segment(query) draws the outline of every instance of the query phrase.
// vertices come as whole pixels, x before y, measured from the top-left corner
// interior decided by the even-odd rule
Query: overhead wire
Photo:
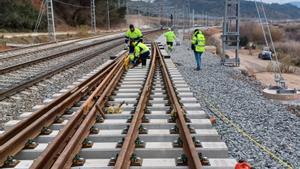
[[[254,0],[257,10],[257,11],[259,17],[259,21],[261,25],[265,40],[267,47],[272,48],[273,53],[274,51],[275,61],[275,67],[272,62],[272,67],[275,74],[275,79],[274,79],[278,86],[283,88],[287,87],[285,85],[284,79],[282,75],[282,71],[280,67],[280,64],[278,58],[278,54],[277,54],[273,39],[272,34],[267,16],[266,15],[264,4],[262,0],[260,0],[260,2],[261,3],[257,3],[258,0]],[[270,45],[269,43],[266,34],[268,33],[270,41]],[[264,16],[261,16],[259,6],[259,4],[262,11],[262,15]],[[263,17],[265,21],[265,24],[263,23],[262,18]],[[266,32],[264,26],[265,25],[266,25],[267,33]],[[273,60],[273,57],[270,59]]]

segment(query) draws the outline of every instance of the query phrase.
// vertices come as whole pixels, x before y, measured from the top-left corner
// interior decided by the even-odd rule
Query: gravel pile
[[[196,93],[197,98],[210,115],[215,115],[206,108],[207,104],[203,100],[203,96],[211,101],[230,119],[255,139],[261,144],[269,149],[280,158],[291,164],[296,169],[300,169],[300,119],[289,111],[287,106],[281,104],[264,98],[261,91],[262,87],[259,82],[250,80],[248,77],[243,76],[239,70],[233,68],[221,66],[219,58],[209,53],[205,54],[203,60],[203,69],[200,71],[194,71],[195,65],[194,57],[192,51],[188,49],[190,44],[183,44],[176,47],[176,51],[172,53],[172,59],[178,65],[178,69],[191,87],[192,91]],[[250,162],[254,167],[263,169],[268,168],[276,169],[285,168],[279,162],[273,159],[245,137],[239,133],[234,128],[218,119],[216,127],[223,140],[228,146],[230,155],[234,158],[239,159],[244,159]]]
[[[116,54],[123,48],[120,46],[109,51],[105,52],[94,58],[60,73],[46,80],[41,82],[34,86],[7,99],[0,101],[0,129],[2,129],[4,123],[12,119],[16,119],[20,113],[27,112],[31,112],[33,106],[37,105],[42,103],[44,99],[51,98],[53,94],[54,94],[76,81],[86,74],[87,74],[105,62],[112,54]]]

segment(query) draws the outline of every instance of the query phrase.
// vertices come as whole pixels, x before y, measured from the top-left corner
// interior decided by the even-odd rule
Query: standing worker
[[[194,34],[192,36],[192,40],[191,47],[194,52],[195,56],[196,63],[198,68],[194,69],[198,71],[201,70],[201,60],[202,55],[205,51],[205,44],[206,42],[205,37],[202,32],[198,29],[197,28],[194,32]]]
[[[128,49],[128,42],[129,44],[129,56],[132,55],[133,55],[134,51],[134,46],[130,46],[131,42],[135,42],[139,41],[143,38],[143,34],[142,33],[140,30],[140,29],[133,27],[135,26],[131,24],[129,25],[129,29],[125,34],[125,36],[126,40],[125,38],[126,49]]]
[[[173,49],[173,42],[175,41],[176,37],[175,33],[170,29],[172,28],[168,28],[168,33],[167,31],[164,35],[166,39],[166,41],[169,51],[172,51]]]
[[[148,58],[150,54],[150,50],[147,46],[147,45],[144,44],[142,40],[141,40],[137,42],[131,42],[131,45],[134,46],[134,55],[131,55],[130,57],[130,61],[133,66],[137,66],[139,63],[141,59],[142,64],[142,68],[146,66],[147,58]]]

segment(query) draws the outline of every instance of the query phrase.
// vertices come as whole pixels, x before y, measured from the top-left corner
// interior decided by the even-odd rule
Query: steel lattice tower
[[[48,34],[50,42],[51,41],[56,41],[55,26],[54,17],[53,4],[52,0],[46,0],[47,12],[48,29]]]
[[[240,34],[240,0],[226,0],[225,3],[225,12],[223,24],[223,30],[222,41],[223,51],[222,55],[221,64],[224,65],[239,66],[240,64],[239,50]],[[226,56],[225,51],[229,49],[234,50],[235,52],[235,58],[226,58]]]
[[[92,33],[94,33],[95,35],[96,31],[96,16],[95,9],[96,5],[95,4],[95,0],[91,0],[90,4],[91,3],[90,9],[91,7],[91,25]]]

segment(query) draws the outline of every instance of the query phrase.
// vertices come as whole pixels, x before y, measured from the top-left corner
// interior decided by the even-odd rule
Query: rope
[[[261,144],[254,138],[249,134],[242,129],[233,121],[227,118],[225,114],[219,110],[215,104],[206,97],[203,94],[199,93],[200,97],[204,100],[207,105],[208,109],[210,109],[213,114],[214,114],[221,119],[221,120],[229,125],[230,125],[238,132],[245,137],[259,148],[268,155],[275,160],[281,165],[285,167],[287,167],[287,169],[294,169],[294,167],[290,164],[284,160],[280,157],[275,154],[269,149],[263,145]]]
[[[63,2],[59,0],[52,0],[54,1],[61,4],[73,7],[80,8],[87,8],[87,9],[91,7],[77,5],[64,2]]]

